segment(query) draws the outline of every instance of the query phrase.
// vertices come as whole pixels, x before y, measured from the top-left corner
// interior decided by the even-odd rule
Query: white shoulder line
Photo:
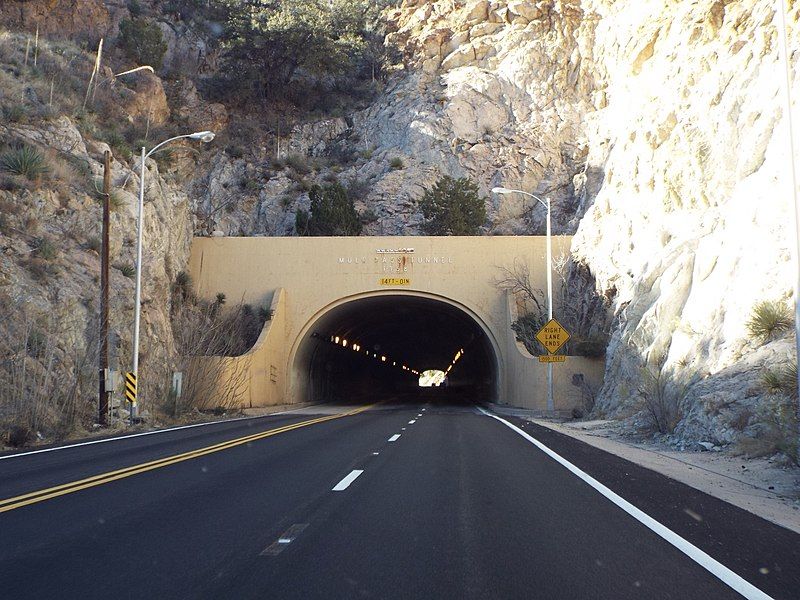
[[[185,429],[247,420],[258,419],[295,412],[302,409],[291,410],[250,417],[243,417],[218,421],[212,421],[156,430],[133,434],[117,436],[67,445],[54,447],[7,455],[5,456],[0,456],[0,460],[10,459],[42,453],[50,452],[91,445],[111,442],[125,440],[138,437],[163,433]]]
[[[771,597],[716,560],[633,505],[601,483],[522,430],[508,421],[481,408],[477,407],[480,412],[501,422],[513,430],[597,491],[638,521],[693,560],[727,585],[749,600],[773,600]]]

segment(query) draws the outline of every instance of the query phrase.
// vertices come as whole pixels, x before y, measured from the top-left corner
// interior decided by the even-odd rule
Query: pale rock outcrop
[[[138,73],[135,83],[132,88],[118,86],[120,107],[124,111],[131,122],[138,120],[143,122],[147,121],[152,125],[161,125],[169,119],[170,111],[162,81],[159,77],[147,72]]]
[[[758,381],[765,368],[778,366],[791,356],[791,338],[763,345],[749,339],[745,324],[758,300],[790,298],[793,278],[791,255],[793,212],[787,174],[788,144],[774,2],[767,0],[664,2],[658,0],[436,1],[408,0],[389,14],[392,31],[386,41],[403,49],[406,70],[372,107],[354,116],[354,129],[373,158],[351,171],[374,182],[364,205],[381,217],[369,232],[415,233],[421,223],[416,202],[441,174],[473,177],[487,196],[489,233],[542,232],[542,208],[520,197],[488,198],[488,190],[495,185],[520,188],[554,200],[555,231],[575,232],[574,257],[588,266],[616,316],[607,358],[606,383],[598,399],[598,413],[632,415],[641,407],[642,364],[661,365],[670,378],[690,384],[682,401],[683,419],[676,432],[679,440],[713,439],[725,444],[738,437],[766,393]],[[793,97],[800,96],[795,77],[799,44],[796,5],[788,15]],[[405,166],[401,175],[385,166],[391,156],[402,156]]]
[[[395,203],[415,212],[416,201],[442,175],[469,176],[478,182],[486,199],[489,218],[486,229],[492,233],[522,233],[542,228],[543,212],[535,202],[514,196],[490,197],[489,188],[500,183],[552,196],[556,204],[556,231],[564,231],[572,213],[572,178],[584,169],[585,143],[580,134],[582,116],[590,107],[591,78],[575,50],[585,14],[574,3],[482,2],[406,2],[388,16],[394,28],[386,42],[402,46],[410,74],[396,82],[377,104],[354,116],[354,127],[366,148],[382,161],[388,155],[402,157],[405,164],[402,181],[391,185],[376,185],[365,202],[378,214],[397,214]],[[399,233],[418,233],[421,217],[417,214],[391,228]]]

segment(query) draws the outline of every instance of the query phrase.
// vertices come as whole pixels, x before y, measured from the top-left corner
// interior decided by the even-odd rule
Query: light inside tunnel
[[[440,370],[425,370],[419,377],[419,387],[437,387],[444,383],[446,376],[445,372]]]
[[[484,329],[475,318],[466,311],[446,301],[408,294],[383,294],[345,302],[327,311],[311,324],[296,350],[293,372],[302,401],[316,402],[367,403],[385,399],[417,397],[421,393],[433,393],[469,401],[495,399],[498,382],[496,353]],[[439,371],[438,383],[420,389],[420,383],[428,371]],[[440,385],[446,376],[447,386]]]

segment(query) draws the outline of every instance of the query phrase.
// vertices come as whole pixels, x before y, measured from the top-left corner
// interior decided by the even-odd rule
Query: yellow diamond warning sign
[[[570,336],[568,332],[554,318],[547,322],[536,335],[536,339],[541,343],[550,354],[554,354],[569,340]]]

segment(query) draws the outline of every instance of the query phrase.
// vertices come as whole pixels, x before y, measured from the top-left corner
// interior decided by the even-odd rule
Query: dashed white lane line
[[[388,442],[394,442],[401,437],[401,434],[393,434],[388,440]]]
[[[379,452],[373,452],[372,455],[375,456],[379,455]]]
[[[405,431],[406,429],[407,428],[403,427],[402,426],[401,431]]]
[[[281,553],[304,529],[308,527],[308,523],[294,524],[288,529],[274,542],[265,548],[260,554],[262,556],[275,556]]]
[[[356,479],[363,473],[363,470],[353,470],[351,472],[332,488],[332,491],[342,491],[348,488],[352,483]]]
[[[477,407],[480,412],[499,421],[513,430],[572,473],[642,524],[679,550],[737,592],[749,600],[774,600],[765,593],[659,522],[574,465],[542,443],[508,421],[481,408]]]
[[[407,423],[409,424],[413,424],[417,421],[415,420],[411,420]]]

